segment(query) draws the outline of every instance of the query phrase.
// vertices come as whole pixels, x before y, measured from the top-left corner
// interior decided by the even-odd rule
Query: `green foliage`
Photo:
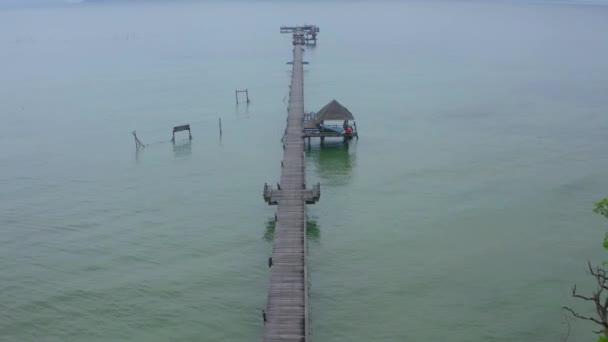
[[[604,198],[599,202],[595,203],[595,205],[594,212],[602,215],[607,218],[608,218],[608,198]]]
[[[608,198],[604,198],[599,202],[595,203],[594,212],[599,214],[607,218],[608,218]],[[603,240],[603,247],[608,250],[608,233],[606,233]]]
[[[608,198],[604,198],[599,202],[595,203],[595,205],[594,212],[602,215],[607,218],[608,218]],[[598,341],[599,342],[608,342],[608,334],[607,336],[605,332],[604,334],[599,336]],[[608,250],[608,233],[606,233],[603,240],[603,247]]]

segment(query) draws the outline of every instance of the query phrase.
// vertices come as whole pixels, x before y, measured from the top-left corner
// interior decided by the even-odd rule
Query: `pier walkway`
[[[293,67],[290,90],[286,132],[283,140],[284,152],[280,182],[275,189],[268,185],[264,186],[264,199],[270,204],[277,205],[277,212],[272,254],[269,264],[271,266],[267,305],[264,315],[265,325],[264,342],[308,342],[308,286],[306,256],[306,204],[316,202],[320,196],[319,184],[310,190],[306,188],[304,150],[305,145],[303,132],[304,110],[303,71],[303,47],[305,43],[302,32],[295,30],[293,37],[294,50],[293,55]]]

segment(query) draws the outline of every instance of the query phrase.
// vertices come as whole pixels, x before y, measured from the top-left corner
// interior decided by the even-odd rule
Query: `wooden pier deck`
[[[275,190],[265,184],[264,197],[268,203],[277,205],[277,218],[274,236],[272,256],[269,265],[271,264],[267,306],[265,312],[265,325],[264,342],[308,342],[308,286],[306,256],[306,204],[316,202],[321,194],[318,185],[311,190],[306,190],[305,177],[304,143],[303,129],[304,111],[303,66],[302,56],[304,43],[296,31],[294,39],[293,68],[291,82],[286,132],[284,139],[284,153],[280,183]]]

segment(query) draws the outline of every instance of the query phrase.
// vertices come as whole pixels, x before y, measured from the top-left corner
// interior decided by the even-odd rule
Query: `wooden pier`
[[[319,27],[315,25],[304,25],[302,26],[283,26],[279,29],[281,33],[291,33],[295,34],[297,32],[301,34],[305,45],[316,45],[317,41],[317,35],[320,31]]]
[[[308,191],[305,180],[304,139],[304,102],[303,79],[303,47],[306,43],[303,30],[295,29],[293,33],[293,65],[290,90],[286,132],[283,140],[284,154],[280,182],[275,189],[265,183],[263,194],[264,199],[271,205],[277,205],[277,212],[272,255],[268,263],[270,267],[270,280],[266,310],[263,313],[265,325],[264,342],[308,342],[308,285],[306,255],[307,251],[306,228],[306,205],[314,203],[320,198],[320,188],[318,184]]]

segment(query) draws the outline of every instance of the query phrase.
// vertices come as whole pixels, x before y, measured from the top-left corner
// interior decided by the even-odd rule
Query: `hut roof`
[[[330,102],[317,112],[316,117],[316,121],[341,120],[355,120],[351,112],[337,101],[333,100]]]

